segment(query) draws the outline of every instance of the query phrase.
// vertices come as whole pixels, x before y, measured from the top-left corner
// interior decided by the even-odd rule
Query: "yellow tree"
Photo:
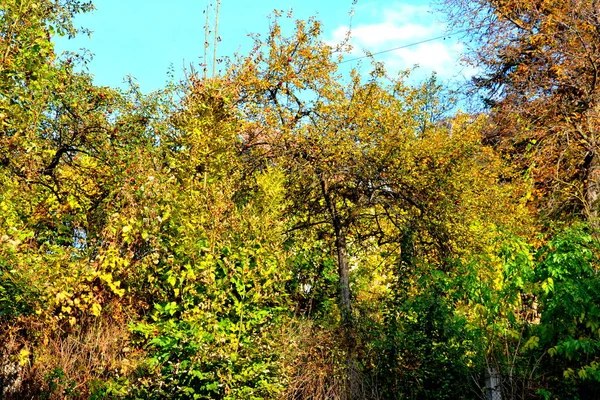
[[[297,21],[295,34],[284,38],[276,18],[265,41],[258,40],[254,51],[232,68],[229,78],[237,89],[237,102],[245,121],[242,136],[242,152],[248,154],[248,162],[279,164],[287,173],[288,185],[295,207],[301,217],[296,228],[325,224],[331,227],[337,255],[340,281],[340,309],[349,317],[351,308],[348,278],[347,240],[349,235],[355,238],[379,237],[382,242],[386,240],[382,221],[387,217],[388,227],[393,219],[388,211],[393,208],[420,208],[421,218],[440,214],[435,209],[440,203],[424,196],[434,196],[435,188],[426,186],[432,180],[440,180],[439,168],[451,168],[457,163],[456,159],[468,159],[466,151],[481,152],[475,133],[482,123],[464,116],[455,121],[449,118],[432,118],[431,108],[444,109],[438,97],[442,88],[432,80],[416,86],[406,85],[403,74],[394,79],[387,77],[382,65],[375,63],[367,79],[355,70],[344,80],[337,70],[343,49],[335,49],[321,42],[318,21]],[[447,237],[436,238],[440,254],[449,251]],[[453,133],[452,129],[462,130],[464,126],[468,126],[469,138]],[[448,145],[457,147],[452,151],[442,147]]]
[[[355,70],[344,78],[337,69],[343,49],[330,47],[321,41],[319,21],[297,21],[294,34],[285,37],[277,17],[264,41],[258,36],[254,51],[233,65],[227,78],[237,93],[236,103],[243,118],[240,150],[249,168],[258,169],[276,165],[285,172],[288,195],[291,202],[288,214],[293,216],[292,232],[303,229],[316,231],[317,238],[329,238],[337,264],[338,306],[350,357],[355,349],[356,328],[353,324],[358,287],[366,287],[355,279],[378,263],[387,266],[389,280],[395,275],[402,281],[398,288],[414,294],[418,291],[418,274],[437,269],[452,275],[452,260],[467,260],[479,251],[491,251],[495,238],[505,229],[530,234],[525,203],[518,200],[526,187],[492,150],[481,143],[480,132],[487,123],[486,119],[463,116],[451,117],[443,113],[444,107],[438,96],[441,89],[433,80],[412,87],[405,83],[405,75],[389,79],[382,65],[373,62],[371,74],[365,77]],[[351,386],[351,361],[346,372],[346,396],[358,395]],[[400,275],[393,265],[404,262],[409,263]],[[483,279],[492,279],[499,271],[482,274]],[[432,107],[447,117],[433,118]],[[499,185],[501,178],[515,183]],[[390,283],[380,276],[375,281]],[[388,253],[385,257],[376,257],[381,252]]]
[[[597,131],[599,114],[598,63],[600,56],[597,27],[600,10],[598,2],[589,0],[547,1],[527,1],[449,0],[444,2],[455,26],[468,29],[474,50],[467,56],[469,61],[480,70],[474,79],[475,87],[480,88],[489,107],[495,125],[487,133],[489,142],[504,150],[513,160],[525,169],[530,168],[535,181],[540,210],[547,214],[567,218],[580,214],[591,221],[597,221],[600,204],[600,167]]]

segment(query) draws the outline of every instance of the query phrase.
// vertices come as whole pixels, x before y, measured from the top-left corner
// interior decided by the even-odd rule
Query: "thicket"
[[[372,61],[370,75],[353,70],[343,77],[337,66],[346,49],[325,45],[318,20],[297,21],[290,35],[282,33],[281,16],[272,18],[268,35],[256,37],[254,49],[232,60],[221,76],[205,80],[191,72],[186,80],[145,95],[133,82],[127,91],[94,85],[90,76],[79,68],[86,58],[76,53],[55,54],[52,35],[75,35],[72,16],[92,9],[90,2],[1,0],[0,17],[0,398],[115,399],[478,399],[494,394],[509,399],[588,399],[600,392],[600,292],[597,220],[598,200],[596,90],[597,34],[591,20],[599,15],[594,2],[449,2],[451,12],[471,7],[473,37],[482,46],[472,59],[484,71],[476,80],[490,107],[478,114],[456,112],[444,87],[434,77],[418,85],[407,83],[407,74],[389,78],[383,65]],[[485,380],[500,382],[493,394]]]

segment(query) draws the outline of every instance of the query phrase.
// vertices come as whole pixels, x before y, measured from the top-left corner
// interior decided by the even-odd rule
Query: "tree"
[[[298,21],[290,38],[282,34],[282,19],[274,19],[268,34],[247,57],[240,57],[223,77],[203,81],[192,73],[182,85],[171,84],[162,91],[145,96],[133,82],[127,92],[93,85],[90,75],[75,71],[84,58],[71,54],[56,59],[46,35],[54,31],[72,32],[69,18],[83,2],[12,2],[0,14],[3,48],[0,141],[0,373],[2,383],[12,368],[23,378],[20,389],[16,383],[3,397],[224,398],[332,397],[365,398],[380,390],[396,396],[398,389],[410,396],[449,396],[477,356],[476,334],[466,331],[479,316],[468,307],[484,286],[492,289],[504,272],[495,257],[501,240],[511,234],[531,235],[526,203],[527,186],[480,137],[489,119],[451,114],[439,95],[443,90],[434,77],[420,85],[408,85],[405,73],[390,79],[381,64],[373,62],[368,77],[353,69],[345,78],[339,73],[337,56],[344,50],[323,44],[318,20]],[[520,287],[513,287],[509,299],[486,303],[491,319],[504,317],[495,310],[516,304]],[[311,297],[317,301],[307,306],[291,304]],[[451,376],[443,371],[457,362],[459,366]],[[404,376],[420,384],[407,386]],[[489,295],[504,299],[505,291]],[[476,264],[488,255],[492,262]],[[391,369],[399,379],[387,379]]]
[[[352,387],[359,343],[370,335],[358,336],[363,322],[361,299],[373,287],[371,277],[401,292],[396,298],[415,295],[417,277],[433,270],[453,275],[453,261],[485,250],[504,227],[530,233],[526,209],[518,199],[525,188],[513,174],[491,149],[482,145],[480,134],[487,121],[466,116],[440,118],[446,110],[437,97],[442,90],[433,78],[421,85],[409,86],[404,75],[389,79],[382,65],[374,62],[368,79],[355,70],[345,79],[338,73],[335,50],[320,41],[320,25],[315,21],[296,21],[296,31],[289,37],[282,35],[280,21],[276,18],[266,39],[258,38],[253,52],[233,65],[229,77],[238,94],[235,101],[244,119],[242,152],[252,170],[275,166],[283,170],[293,223],[289,236],[299,231],[306,232],[298,239],[329,243],[337,262],[338,306],[348,360],[346,367],[346,396],[359,396]]]
[[[539,209],[547,215],[569,219],[577,212],[591,221],[597,221],[600,207],[600,150],[597,135],[598,126],[600,91],[598,84],[598,63],[600,56],[597,27],[600,16],[600,5],[597,1],[583,0],[554,1],[486,0],[450,0],[443,2],[455,27],[466,27],[474,49],[467,57],[469,62],[480,70],[472,82],[482,91],[485,102],[490,108],[494,126],[487,134],[489,142],[504,150],[514,162],[531,171],[535,182]]]
[[[382,65],[374,63],[368,82],[354,69],[345,83],[337,71],[336,50],[320,42],[320,24],[316,21],[297,21],[295,34],[288,38],[282,36],[277,19],[264,43],[257,39],[255,50],[233,67],[231,75],[238,90],[238,105],[246,120],[243,149],[250,155],[249,162],[280,165],[286,173],[288,188],[298,220],[295,229],[329,225],[337,254],[340,282],[340,309],[349,316],[351,309],[348,281],[347,241],[351,235],[355,242],[375,239],[380,245],[397,239],[409,223],[398,215],[405,212],[414,213],[414,223],[422,223],[437,247],[429,249],[429,258],[436,252],[440,260],[452,252],[449,236],[452,228],[443,234],[442,228],[460,203],[458,199],[443,199],[442,189],[452,192],[449,196],[462,196],[456,187],[459,182],[445,183],[440,171],[457,171],[457,179],[475,179],[467,170],[477,170],[477,162],[467,162],[469,157],[480,157],[479,162],[499,170],[493,174],[511,174],[490,150],[481,147],[477,132],[485,123],[484,119],[477,120],[464,116],[442,119],[444,108],[437,97],[443,90],[434,78],[421,85],[410,86],[405,81],[406,75],[388,78]],[[478,186],[479,182],[460,183],[462,189]]]
[[[46,105],[53,93],[58,91],[61,68],[57,68],[56,57],[51,39],[54,34],[74,36],[78,32],[73,25],[72,18],[78,13],[89,11],[93,8],[92,4],[75,1],[56,2],[47,0],[26,2],[8,0],[3,2],[0,11],[0,149],[0,162],[4,164],[12,162],[22,139],[30,132],[41,118]],[[67,65],[73,60],[69,57]]]
[[[151,311],[147,314],[138,309],[140,315],[133,329],[136,346],[148,354],[127,387],[133,398],[213,398],[238,399],[251,397],[276,398],[282,389],[281,347],[275,342],[276,334],[287,317],[287,303],[285,284],[289,278],[286,266],[287,252],[282,243],[287,219],[280,214],[285,204],[281,170],[271,168],[246,175],[238,149],[237,118],[231,103],[229,87],[219,80],[200,82],[192,78],[180,93],[183,100],[172,107],[164,126],[156,133],[157,142],[149,148],[138,148],[132,156],[131,168],[135,168],[135,180],[123,194],[127,199],[114,211],[113,230],[104,231],[116,254],[125,254],[128,270],[122,273],[134,298],[145,303]]]

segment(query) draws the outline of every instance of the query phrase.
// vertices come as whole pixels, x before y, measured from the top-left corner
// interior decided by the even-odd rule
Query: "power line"
[[[339,64],[347,63],[356,61],[362,59],[372,57],[386,53],[406,48],[437,40],[444,39],[451,37],[458,34],[463,33],[480,28],[482,25],[476,27],[468,28],[463,29],[448,33],[448,34],[424,40],[417,42],[410,43],[405,45],[368,54],[363,56],[357,57],[350,59],[341,61]]]

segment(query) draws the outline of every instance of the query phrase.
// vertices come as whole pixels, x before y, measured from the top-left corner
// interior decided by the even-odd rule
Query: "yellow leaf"
[[[19,353],[18,357],[19,363],[19,365],[23,367],[27,365],[29,362],[30,351],[26,349],[22,349]]]
[[[100,316],[102,307],[101,306],[101,305],[97,303],[93,303],[91,307],[91,311],[93,315],[97,317]]]

